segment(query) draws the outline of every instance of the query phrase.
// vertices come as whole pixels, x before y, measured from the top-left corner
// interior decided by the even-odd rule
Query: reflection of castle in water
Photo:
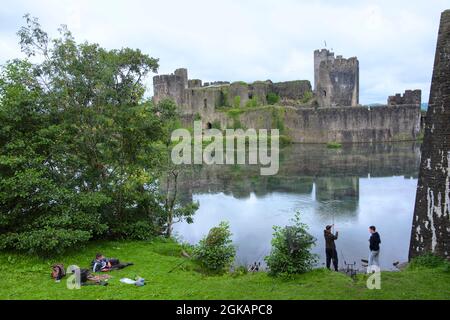
[[[185,170],[180,180],[180,191],[186,201],[192,201],[193,194],[216,193],[222,192],[237,198],[248,198],[253,192],[257,198],[276,192],[302,194],[313,194],[323,213],[333,209],[342,212],[355,213],[358,206],[360,178],[398,176],[417,177],[418,168],[420,159],[420,146],[416,143],[392,143],[394,144],[345,145],[340,149],[328,149],[322,145],[293,145],[280,150],[280,169],[278,174],[274,176],[260,176],[258,166],[241,165],[199,166],[190,167]]]

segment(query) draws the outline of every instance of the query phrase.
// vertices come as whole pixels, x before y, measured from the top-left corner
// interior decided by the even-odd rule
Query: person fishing
[[[379,233],[376,231],[376,227],[374,226],[370,226],[369,228],[369,232],[371,235],[369,241],[369,245],[370,253],[368,263],[368,267],[375,266],[379,267],[379,261],[380,245],[381,241]]]
[[[335,234],[332,233],[332,228],[334,227],[334,223],[333,225],[327,225],[325,228],[324,233],[326,252],[326,265],[327,269],[330,269],[331,263],[331,259],[333,262],[333,264],[335,271],[338,271],[338,256],[336,248],[335,242],[338,238],[338,232],[337,230]]]

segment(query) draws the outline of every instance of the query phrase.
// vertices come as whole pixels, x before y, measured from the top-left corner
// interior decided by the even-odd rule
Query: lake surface
[[[420,156],[420,145],[414,143],[368,144],[347,145],[340,149],[329,149],[322,145],[293,145],[280,150],[280,172],[274,176],[259,176],[259,166],[197,166],[185,173],[181,179],[181,193],[185,201],[199,201],[200,207],[195,216],[193,224],[179,223],[174,226],[175,233],[182,240],[191,243],[196,243],[221,221],[229,221],[237,251],[236,264],[245,265],[262,260],[270,251],[273,225],[286,226],[297,211],[301,212],[303,221],[310,226],[310,233],[318,239],[313,251],[320,256],[319,267],[324,265],[324,245],[323,230],[325,225],[334,223],[339,233],[337,245],[340,267],[344,267],[344,261],[361,265],[360,260],[368,257],[368,226],[376,225],[382,238],[380,262],[383,269],[393,269],[392,262],[407,260]]]

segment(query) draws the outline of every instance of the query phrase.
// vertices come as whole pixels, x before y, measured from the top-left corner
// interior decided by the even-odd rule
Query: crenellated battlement
[[[335,57],[334,53],[326,49],[314,50],[314,66],[315,92],[319,105],[324,107],[333,106],[344,106],[348,105],[355,106],[359,104],[359,62],[356,57],[344,58],[341,54]]]
[[[417,89],[415,90],[406,90],[403,95],[399,93],[396,94],[392,96],[389,96],[388,99],[387,103],[389,106],[400,105],[421,105],[421,90]]]

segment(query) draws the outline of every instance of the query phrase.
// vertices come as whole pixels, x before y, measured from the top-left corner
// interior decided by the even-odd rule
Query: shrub
[[[229,107],[229,93],[228,88],[222,88],[221,91],[221,101],[220,106],[223,107]]]
[[[273,105],[279,102],[280,98],[278,94],[271,92],[272,93],[268,93],[267,98],[267,102],[269,105]]]
[[[317,261],[317,255],[310,252],[311,248],[315,244],[316,240],[313,236],[309,234],[307,225],[301,222],[299,213],[297,213],[292,221],[294,225],[283,227],[275,226],[272,242],[272,250],[265,260],[269,269],[269,275],[278,276],[297,274],[309,272]]]
[[[216,273],[220,273],[224,271],[225,268],[230,266],[233,263],[235,255],[235,247],[232,245],[231,234],[229,227],[229,223],[225,222],[221,222],[218,226],[211,229],[206,237],[200,240],[199,244],[195,246],[193,251],[194,257],[204,270]]]
[[[286,135],[280,135],[279,138],[279,142],[281,146],[284,146],[289,145],[293,143],[292,140],[292,138]]]
[[[424,254],[419,256],[412,259],[409,265],[409,268],[414,269],[426,268],[430,269],[437,268],[441,268],[441,267],[445,269],[448,268],[449,263],[447,262],[442,258],[431,253],[426,253]]]
[[[37,230],[31,230],[27,232],[4,234],[0,236],[0,249],[9,249],[13,248],[17,250],[24,251],[31,253],[37,253],[43,255],[48,255],[54,253],[61,253],[66,249],[82,243],[86,242],[92,238],[92,233],[87,231],[79,230],[56,229],[49,227]]]
[[[327,144],[327,148],[334,149],[340,149],[342,146],[343,145],[337,142],[330,142],[328,143]]]
[[[313,97],[313,93],[310,91],[306,91],[303,96],[301,100],[302,103],[308,103]]]
[[[240,108],[241,98],[240,96],[235,96],[233,102],[233,107],[236,108]]]
[[[148,240],[154,237],[159,233],[155,229],[155,225],[145,220],[140,220],[142,221],[138,221],[126,223],[122,223],[119,225],[111,227],[110,235],[114,238],[117,239],[147,240]]]
[[[258,99],[255,97],[254,97],[250,99],[246,102],[245,107],[248,108],[253,108],[257,106],[258,106]]]
[[[221,129],[221,124],[219,120],[215,120],[215,122],[214,120],[211,127],[214,129],[222,130]]]

